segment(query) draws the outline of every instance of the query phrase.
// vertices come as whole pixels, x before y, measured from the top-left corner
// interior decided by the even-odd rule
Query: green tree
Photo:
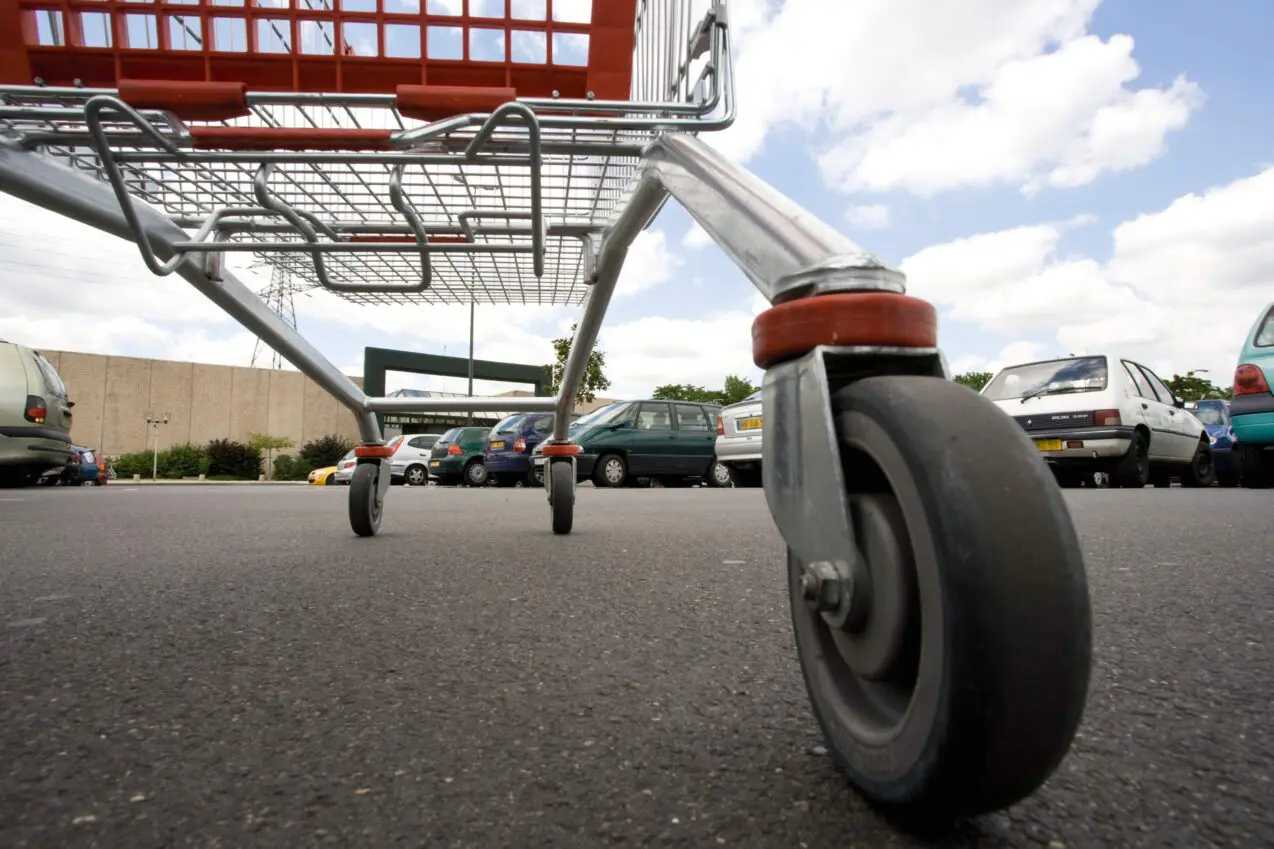
[[[971,389],[976,392],[980,392],[983,387],[990,381],[993,376],[991,372],[979,371],[975,371],[956,375],[952,380]]]
[[[660,400],[675,400],[705,403],[721,403],[722,393],[718,391],[711,391],[698,386],[687,384],[667,384],[656,387],[651,397]]]
[[[597,392],[604,391],[610,387],[610,381],[605,375],[605,353],[595,345],[593,350],[590,354],[577,396],[576,402],[591,403],[596,399]],[[544,367],[549,386],[549,391],[554,394],[559,391],[571,345],[577,331],[577,324],[571,324],[570,336],[553,340],[553,345],[556,357],[555,362]]]
[[[273,469],[272,455],[275,450],[282,450],[294,446],[294,440],[290,437],[256,433],[251,433],[247,444],[260,452],[265,452],[265,465],[267,469]]]
[[[724,382],[724,388],[721,394],[721,402],[727,406],[742,401],[755,392],[761,387],[755,386],[747,379],[734,375],[727,375]]]
[[[1185,375],[1174,374],[1171,379],[1166,379],[1165,383],[1175,396],[1185,401],[1195,401],[1209,399],[1232,399],[1232,388],[1223,389],[1216,386],[1206,379],[1198,376],[1193,370],[1188,370]]]

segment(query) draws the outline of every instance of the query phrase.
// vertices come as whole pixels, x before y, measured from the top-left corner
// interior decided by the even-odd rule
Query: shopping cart
[[[1011,419],[947,377],[932,306],[904,294],[904,277],[709,147],[698,136],[730,126],[736,111],[727,4],[716,0],[424,0],[175,0],[0,0],[0,189],[135,243],[151,272],[182,277],[350,408],[361,436],[347,508],[358,535],[376,535],[390,484],[388,454],[375,413],[503,411],[508,398],[369,398],[225,268],[227,252],[249,252],[314,285],[361,304],[519,303],[584,305],[557,397],[521,400],[523,408],[555,412],[544,480],[554,533],[572,531],[579,447],[568,437],[569,416],[630,243],[674,197],[772,304],[753,324],[754,361],[765,370],[764,486],[771,513],[789,549],[787,575],[797,646],[813,709],[837,762],[868,799],[928,814],[971,814],[1010,805],[1038,788],[1068,751],[1086,700],[1090,661],[1090,612],[1083,561],[1066,506],[1033,445]]]

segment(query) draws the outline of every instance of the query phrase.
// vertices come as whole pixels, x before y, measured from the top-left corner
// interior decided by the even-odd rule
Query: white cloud
[[[879,204],[871,205],[858,205],[850,207],[846,215],[851,227],[858,229],[882,229],[888,227],[890,222],[890,210],[888,206]]]
[[[649,229],[641,232],[629,248],[615,291],[616,296],[632,295],[667,282],[680,264],[680,260],[669,250],[665,233],[660,230]]]
[[[978,235],[926,248],[900,264],[909,279],[909,291],[947,309],[946,317],[971,322],[985,330],[1013,336],[1040,333],[1053,337],[1056,353],[1111,351],[1142,358],[1164,374],[1207,367],[1214,382],[1228,386],[1242,340],[1259,312],[1271,299],[1269,281],[1274,280],[1274,167],[1251,177],[1177,200],[1162,211],[1144,214],[1114,229],[1114,253],[1108,262],[1059,258],[1056,250],[1066,225],[1044,224]],[[949,351],[954,366],[978,360]],[[1031,357],[1045,352],[1040,348],[1029,348]]]
[[[694,250],[706,247],[712,244],[712,239],[704,228],[695,221],[682,238],[682,247]]]
[[[613,397],[646,395],[658,385],[670,383],[686,383],[719,389],[728,373],[734,373],[758,382],[760,373],[752,364],[751,343],[751,325],[754,315],[749,311],[740,309],[724,311],[699,319],[679,319],[651,316],[603,328],[601,346],[606,354],[607,372],[613,387],[606,393]]]
[[[838,188],[904,189],[923,194],[959,187],[1012,183],[1032,192],[1042,186],[1083,186],[1101,173],[1143,165],[1161,153],[1165,135],[1183,125],[1203,97],[1196,86],[1182,77],[1166,89],[1129,87],[1139,74],[1128,35],[1116,35],[1105,41],[1087,33],[1087,25],[1100,0],[969,0],[959,3],[934,3],[929,0],[858,0],[852,3],[828,3],[823,0],[789,0],[781,5],[744,4],[751,24],[736,36],[739,115],[735,126],[713,139],[726,153],[745,160],[763,150],[769,133],[790,125],[810,134],[825,130],[831,146],[818,157],[826,178]]]

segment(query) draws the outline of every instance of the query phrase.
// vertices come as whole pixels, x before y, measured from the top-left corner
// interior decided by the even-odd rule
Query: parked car
[[[763,430],[763,414],[762,391],[758,390],[741,401],[723,408],[717,417],[715,449],[717,459],[728,475],[724,483],[732,482],[737,486],[757,487],[762,484]]]
[[[1239,456],[1244,486],[1255,488],[1269,488],[1274,486],[1274,393],[1271,389],[1271,381],[1274,377],[1274,303],[1270,303],[1251,328],[1241,352],[1233,383],[1233,398],[1230,407],[1233,430],[1239,445]]]
[[[110,478],[105,459],[91,448],[71,445],[72,455],[58,477],[58,482],[64,485],[81,486],[87,484],[98,486],[105,485]]]
[[[431,449],[428,473],[442,484],[450,485],[483,486],[489,484],[485,457],[490,427],[456,427],[447,431],[438,438]]]
[[[339,485],[349,485],[352,478],[354,469],[357,463],[354,451],[351,450],[338,461],[336,468],[337,470],[334,476],[335,483]]]
[[[430,476],[429,469],[432,449],[441,438],[442,434],[405,434],[395,437],[386,444],[394,450],[390,460],[391,474],[391,483],[405,483],[414,486],[422,486],[427,484]],[[352,477],[353,471],[352,466],[348,474]]]
[[[1229,401],[1217,399],[1207,399],[1194,402],[1188,402],[1186,408],[1200,420],[1208,434],[1212,450],[1219,485],[1225,487],[1235,487],[1240,483],[1241,470],[1231,421]]]
[[[54,367],[39,351],[14,343],[0,341],[0,486],[21,486],[33,484],[47,474],[58,474],[72,458],[70,431],[72,420],[71,409],[74,405]]]
[[[1209,486],[1215,481],[1216,472],[1210,441],[1203,425],[1150,369],[1130,359],[1098,354],[1020,364],[1001,369],[980,392],[1014,418],[1033,440],[1063,487],[1079,487],[1083,478],[1105,471],[1112,487],[1140,488],[1153,481],[1160,485],[1178,474],[1186,486]]]
[[[309,474],[307,480],[309,485],[335,485],[338,466],[334,465],[314,469]]]
[[[493,481],[501,485],[511,486],[520,481],[533,485],[543,485],[543,467],[531,464],[531,454],[538,445],[551,435],[554,417],[553,413],[519,413],[507,417],[498,423],[490,430],[484,460],[487,472]],[[581,419],[580,414],[571,414],[571,422]]]
[[[612,403],[583,417],[570,427],[570,437],[582,448],[577,460],[577,475],[580,480],[591,480],[597,487],[618,487],[630,484],[641,478],[656,479],[664,485],[702,481],[715,485],[713,470],[716,465],[714,423],[720,405],[677,401],[641,400]],[[542,443],[535,451],[533,463],[540,466],[544,463]]]

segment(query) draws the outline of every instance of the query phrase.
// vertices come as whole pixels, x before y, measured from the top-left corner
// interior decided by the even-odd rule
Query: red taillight
[[[47,409],[43,400],[36,396],[28,396],[26,400],[25,409],[25,417],[30,421],[39,424],[45,423],[47,415]]]
[[[452,444],[447,447],[447,453],[450,455],[460,455],[464,453],[461,447],[457,444]]]
[[[524,452],[526,449],[526,442],[524,438],[520,438],[515,440],[513,444],[513,450],[517,452]]]
[[[394,455],[405,443],[405,440],[400,435],[390,441],[387,446]]]
[[[716,422],[716,432],[718,436],[723,436],[725,432],[723,424],[723,418],[721,414],[718,414]]]
[[[1094,424],[1097,426],[1120,426],[1122,423],[1120,412],[1116,409],[1105,409],[1094,412]]]
[[[1253,394],[1270,394],[1270,388],[1263,371],[1257,366],[1245,363],[1237,368],[1234,377],[1233,395],[1237,396]]]

